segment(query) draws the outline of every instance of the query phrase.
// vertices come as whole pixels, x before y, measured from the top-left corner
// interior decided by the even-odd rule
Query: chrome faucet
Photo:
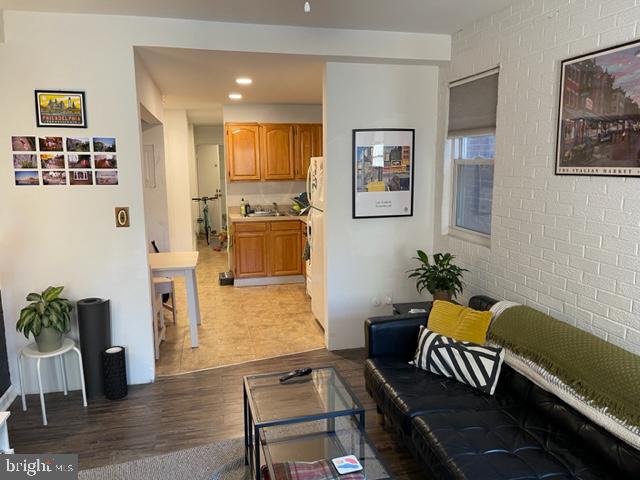
[[[273,202],[272,205],[273,205],[274,213],[278,214],[279,212],[278,208],[278,204],[275,202]]]

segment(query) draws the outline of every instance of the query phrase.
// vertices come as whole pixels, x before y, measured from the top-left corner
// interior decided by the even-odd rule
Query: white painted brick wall
[[[447,82],[500,65],[500,78],[491,249],[447,235],[436,234],[436,250],[453,252],[467,269],[465,298],[481,293],[530,305],[640,354],[640,179],[628,178],[561,177],[554,174],[556,121],[557,117],[560,65],[562,59],[640,38],[640,0],[522,0],[506,9],[466,27],[454,35],[451,66],[443,69],[441,106],[446,107]],[[440,124],[444,139],[445,118]]]

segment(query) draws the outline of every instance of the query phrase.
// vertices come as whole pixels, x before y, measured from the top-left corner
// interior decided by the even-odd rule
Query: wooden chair
[[[175,284],[173,278],[163,277],[153,277],[155,295],[161,295],[163,308],[169,310],[172,314],[173,323],[175,326],[177,319],[177,312],[175,298]],[[154,239],[151,243],[154,249],[155,253],[160,253],[155,241]],[[169,304],[169,300],[172,302]],[[162,322],[164,325],[164,320]]]
[[[166,327],[165,323],[163,306],[165,305],[162,300],[163,296],[167,291],[172,290],[173,286],[163,277],[153,277],[154,290],[153,307],[153,325],[155,356],[157,361],[160,357],[160,343],[165,340]],[[175,315],[174,317],[174,324],[175,322]]]
[[[165,340],[166,327],[164,315],[164,309],[171,311],[174,326],[177,322],[177,311],[175,299],[175,286],[173,278],[158,276],[153,277],[154,294],[153,305],[154,307],[153,324],[155,355],[156,361],[160,356],[160,343]],[[159,254],[159,250],[154,240],[151,243],[155,252]]]

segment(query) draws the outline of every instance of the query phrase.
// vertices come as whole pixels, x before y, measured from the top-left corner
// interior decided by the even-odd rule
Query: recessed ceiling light
[[[236,83],[240,85],[251,85],[252,83],[252,79],[247,77],[240,77],[236,79]]]
[[[242,95],[239,93],[231,93],[228,95],[229,99],[235,100],[239,100],[242,99]]]

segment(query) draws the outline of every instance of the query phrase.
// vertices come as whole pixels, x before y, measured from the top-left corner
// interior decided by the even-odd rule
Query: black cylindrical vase
[[[109,301],[97,298],[88,298],[77,301],[77,309],[81,350],[83,362],[86,392],[88,399],[94,399],[103,396],[102,352],[111,345],[110,306]]]
[[[125,351],[124,347],[118,346],[107,348],[102,354],[103,368],[103,382],[104,394],[108,400],[118,400],[125,397],[128,392],[127,383],[126,366]]]

